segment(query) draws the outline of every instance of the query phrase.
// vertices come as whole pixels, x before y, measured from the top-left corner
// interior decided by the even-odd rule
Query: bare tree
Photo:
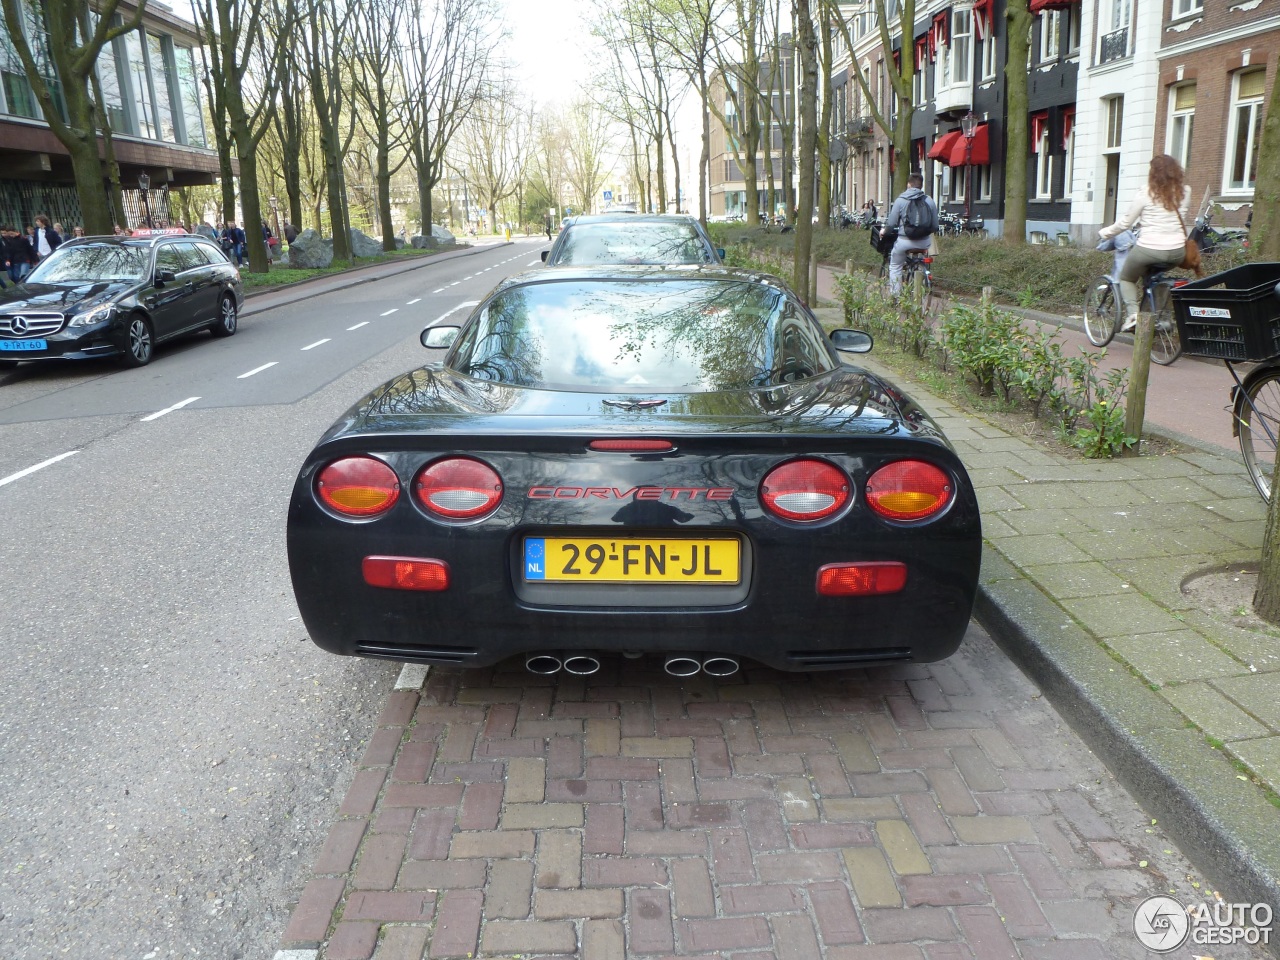
[[[818,62],[817,43],[812,17],[810,0],[793,0],[793,12],[797,27],[796,37],[800,66],[799,118],[800,132],[799,153],[802,161],[799,170],[798,195],[798,214],[795,225],[794,288],[802,300],[807,303],[814,299],[809,288],[809,269],[813,232],[812,219],[810,215],[815,196],[815,166],[813,161],[816,153],[817,135]]]
[[[269,268],[269,258],[260,227],[262,219],[257,170],[257,147],[268,128],[275,109],[275,99],[265,94],[273,86],[273,77],[284,67],[281,49],[267,49],[264,24],[268,8],[265,4],[244,5],[233,0],[195,0],[192,6],[207,43],[210,62],[210,84],[216,88],[225,107],[228,127],[240,165],[240,197],[251,272],[266,272]],[[246,90],[246,77],[255,77],[259,86],[256,91]]]
[[[580,100],[571,107],[565,119],[566,179],[583,202],[583,212],[588,212],[605,180],[606,172],[605,160],[611,149],[613,139],[608,117],[604,111],[590,101]]]
[[[462,160],[469,175],[470,186],[476,191],[475,199],[488,210],[490,230],[498,232],[498,205],[516,193],[523,173],[527,144],[531,138],[532,114],[518,104],[510,87],[503,85],[497,94],[488,98],[476,107],[462,135]]]
[[[1002,239],[1015,244],[1026,244],[1027,186],[1027,166],[1029,150],[1028,109],[1028,83],[1027,64],[1033,18],[1027,0],[1007,0],[1005,11],[1007,38],[1007,53],[1004,71],[1006,106],[1006,144],[1004,158],[1005,191]]]
[[[88,80],[94,71],[100,51],[107,43],[139,27],[147,0],[138,0],[133,12],[114,24],[120,0],[102,0],[91,5],[89,0],[1,0],[9,38],[22,63],[26,75],[51,131],[68,151],[87,233],[111,233],[113,225],[104,187],[103,167],[99,157],[94,102]],[[51,72],[56,81],[56,88],[45,81]],[[92,33],[83,33],[80,26],[92,24]]]
[[[495,26],[499,21],[492,0],[435,0],[428,12],[419,0],[410,19],[411,42],[413,46],[412,73],[408,84],[413,93],[407,106],[408,145],[417,179],[423,234],[429,236],[433,217],[432,190],[444,179],[450,143],[492,90],[487,78],[493,66],[494,54],[500,36]]]
[[[759,42],[764,13],[763,0],[732,0],[734,16],[730,24],[713,35],[712,58],[727,106],[732,105],[732,120],[727,109],[722,111],[713,93],[706,103],[726,131],[726,145],[743,174],[748,223],[758,224],[760,220],[757,172],[757,162],[764,134],[760,103],[761,56]]]
[[[306,5],[299,11],[305,16],[301,32],[307,72],[326,176],[326,189],[335,260],[346,261],[352,258],[343,165],[344,154],[354,132],[354,113],[349,106],[350,77],[344,63],[344,51],[348,49],[352,29],[350,8],[341,0],[300,0]]]

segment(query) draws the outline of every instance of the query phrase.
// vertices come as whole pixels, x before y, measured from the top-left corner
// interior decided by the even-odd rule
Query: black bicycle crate
[[[1280,278],[1280,263],[1251,263],[1172,288],[1172,296],[1180,340],[1185,354],[1236,361],[1260,361],[1280,356],[1280,297],[1275,290]]]
[[[873,249],[883,255],[887,255],[892,249],[898,237],[898,231],[895,229],[888,230],[882,238],[879,225],[873,225],[871,231],[870,243]]]

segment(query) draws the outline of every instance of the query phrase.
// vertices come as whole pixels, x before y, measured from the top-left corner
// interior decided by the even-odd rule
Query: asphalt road
[[[108,363],[20,367],[0,377],[0,525],[5,541],[0,671],[0,958],[269,958],[327,831],[338,791],[344,790],[399,666],[333,658],[307,642],[289,586],[284,545],[285,509],[297,467],[319,434],[368,388],[421,362],[420,328],[486,293],[498,279],[537,260],[536,241],[493,248],[242,318],[238,335],[222,341],[200,335],[161,349],[150,367],[126,371]]]

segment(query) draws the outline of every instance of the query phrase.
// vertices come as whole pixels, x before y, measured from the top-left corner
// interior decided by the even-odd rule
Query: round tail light
[[[913,521],[926,519],[940,513],[951,501],[955,492],[949,475],[938,467],[922,461],[905,460],[888,464],[871,475],[866,484],[866,500],[871,509],[882,517],[899,521]]]
[[[808,459],[788,461],[771,470],[765,477],[761,485],[761,499],[766,509],[776,516],[793,521],[814,521],[824,519],[837,513],[849,502],[851,495],[851,482],[843,471],[824,461]]]
[[[316,491],[319,498],[328,508],[345,517],[358,518],[371,518],[382,514],[389,510],[399,498],[400,486],[396,473],[385,462],[369,457],[357,456],[336,460],[322,469],[317,476]]]
[[[434,461],[419,473],[415,482],[415,493],[422,506],[432,515],[445,520],[467,520],[481,518],[495,510],[503,497],[503,486],[500,475],[485,463],[468,458],[455,457]]]

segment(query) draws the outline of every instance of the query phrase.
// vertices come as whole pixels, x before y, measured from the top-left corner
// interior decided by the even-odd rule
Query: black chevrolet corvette
[[[980,563],[980,512],[966,470],[935,422],[895,386],[851,363],[871,346],[868,335],[843,329],[826,336],[810,312],[776,279],[721,267],[614,267],[531,272],[505,280],[460,326],[424,330],[423,345],[444,349],[442,359],[383,384],[360,401],[325,434],[301,468],[288,513],[288,548],[296,600],[314,643],[335,653],[479,668],[518,654],[536,672],[592,673],[604,655],[660,654],[669,672],[729,674],[746,658],[784,670],[814,670],[946,658],[957,648],[969,620]]]

